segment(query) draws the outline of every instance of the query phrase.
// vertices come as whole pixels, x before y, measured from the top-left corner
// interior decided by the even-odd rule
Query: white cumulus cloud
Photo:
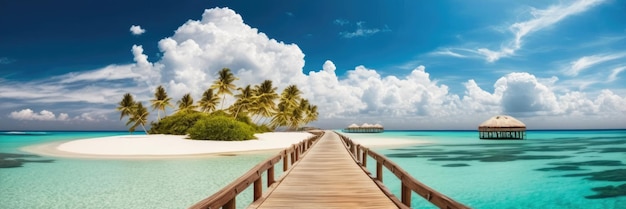
[[[153,88],[159,84],[166,84],[174,97],[179,97],[186,93],[190,93],[197,97],[210,86],[217,76],[217,72],[223,68],[228,68],[240,78],[235,84],[255,84],[267,79],[272,80],[280,86],[284,87],[291,83],[300,83],[304,77],[302,70],[304,63],[304,55],[298,46],[294,44],[288,44],[269,38],[263,33],[245,24],[241,16],[228,8],[206,9],[201,20],[190,20],[178,28],[173,36],[162,39],[159,43],[159,48],[164,56],[156,63],[148,62],[141,46],[133,46],[133,52],[137,66],[131,69],[142,76],[141,80],[146,82]]]
[[[129,30],[130,30],[130,32],[134,35],[140,35],[146,32],[146,30],[142,28],[140,27],[142,26],[136,25],[132,25]]]
[[[19,120],[29,120],[48,121],[63,120],[67,120],[69,117],[67,113],[61,113],[57,118],[56,116],[53,112],[46,110],[42,110],[41,112],[37,113],[30,109],[23,109],[23,110],[11,112],[9,116],[11,118]]]

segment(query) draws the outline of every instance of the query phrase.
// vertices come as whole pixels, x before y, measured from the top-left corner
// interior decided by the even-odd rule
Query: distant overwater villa
[[[513,117],[506,115],[499,115],[491,118],[480,124],[478,128],[479,134],[479,139],[514,139],[521,140],[526,137],[526,125],[520,121]]]
[[[384,132],[384,128],[382,125],[378,124],[374,124],[374,125],[366,123],[365,123],[360,126],[356,124],[352,124],[343,130],[343,132],[348,133],[380,133]]]

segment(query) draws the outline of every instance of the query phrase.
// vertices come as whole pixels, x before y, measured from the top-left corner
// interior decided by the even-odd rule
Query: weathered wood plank
[[[328,131],[307,154],[296,164],[292,167],[287,177],[281,180],[273,191],[261,203],[253,204],[253,207],[264,208],[399,208],[381,190],[378,186],[359,166],[342,143],[337,134]]]

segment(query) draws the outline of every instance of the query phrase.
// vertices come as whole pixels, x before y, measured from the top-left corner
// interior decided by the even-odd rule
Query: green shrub
[[[230,141],[239,141],[253,139],[255,130],[254,128],[247,124],[236,120],[231,117],[223,116],[212,116],[207,118],[204,118],[196,122],[194,126],[189,130],[189,135],[191,139],[207,140]]]
[[[204,118],[210,117],[204,113],[196,112],[178,112],[176,114],[162,118],[161,120],[156,123],[153,123],[149,133],[154,134],[163,134],[184,135],[188,134],[188,130],[193,127],[196,122]]]

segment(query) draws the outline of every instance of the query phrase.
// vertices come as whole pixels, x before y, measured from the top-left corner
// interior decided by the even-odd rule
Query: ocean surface
[[[421,182],[454,199],[474,208],[626,208],[626,130],[582,130],[578,131],[528,131],[526,140],[509,141],[479,140],[477,131],[388,131],[378,134],[345,134],[352,138],[401,138],[428,142],[420,145],[380,149],[374,149],[393,160]],[[242,155],[193,158],[128,160],[108,160],[63,158],[36,155],[22,151],[24,146],[77,139],[128,134],[124,132],[0,132],[0,208],[185,208],[209,196],[234,180],[255,165],[276,153],[272,152]],[[387,170],[384,174],[384,183],[399,197],[400,182]],[[250,188],[237,198],[239,208],[243,208],[252,201]],[[412,208],[435,208],[414,193]],[[368,169],[375,168],[374,160],[368,160]]]

